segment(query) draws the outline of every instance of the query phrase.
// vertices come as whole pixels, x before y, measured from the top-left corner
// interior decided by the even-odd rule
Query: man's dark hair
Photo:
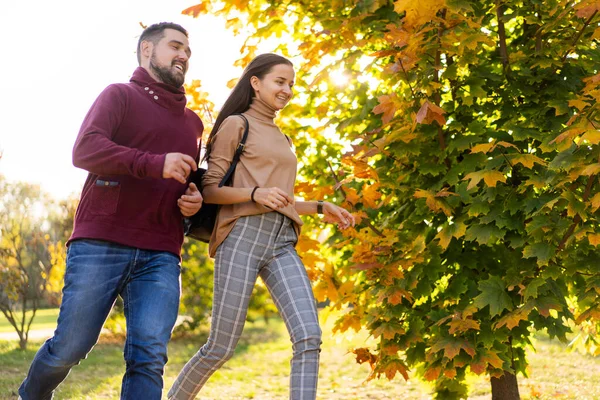
[[[164,29],[171,29],[176,30],[182,33],[188,38],[188,33],[183,27],[178,24],[169,22],[161,22],[149,26],[144,30],[140,36],[137,47],[137,56],[138,64],[141,65],[141,43],[144,41],[149,41],[156,45],[164,36]]]

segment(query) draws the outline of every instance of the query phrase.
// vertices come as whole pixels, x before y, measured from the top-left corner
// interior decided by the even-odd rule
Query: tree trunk
[[[20,338],[19,343],[20,350],[26,350],[27,343],[27,339],[23,338]]]
[[[503,376],[499,378],[491,377],[492,396],[492,400],[520,400],[517,380],[516,375],[505,372]]]

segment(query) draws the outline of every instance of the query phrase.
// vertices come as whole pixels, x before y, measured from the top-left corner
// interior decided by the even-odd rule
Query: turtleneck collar
[[[183,86],[176,88],[170,85],[155,81],[143,67],[137,67],[130,80],[132,82],[140,86],[142,89],[150,99],[159,105],[175,113],[180,115],[184,113],[187,100]]]
[[[276,110],[263,101],[254,96],[251,103],[249,109],[245,112],[249,115],[259,120],[272,123],[276,115]]]

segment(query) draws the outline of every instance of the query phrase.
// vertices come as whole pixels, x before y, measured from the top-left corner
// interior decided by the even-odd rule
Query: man
[[[128,84],[114,84],[107,87],[96,100],[85,118],[73,149],[73,165],[89,171],[76,214],[73,233],[68,243],[65,283],[59,317],[54,336],[45,343],[36,354],[26,378],[19,389],[19,396],[25,400],[43,400],[52,398],[54,389],[65,379],[71,368],[84,358],[96,343],[103,325],[117,297],[123,297],[127,322],[127,334],[124,352],[126,371],[122,382],[121,399],[160,399],[163,385],[163,372],[167,359],[167,345],[177,316],[180,292],[180,252],[183,239],[182,217],[195,214],[201,208],[202,198],[195,185],[186,183],[190,172],[196,169],[197,140],[202,133],[203,125],[199,117],[186,107],[186,98],[182,86],[191,53],[186,30],[177,24],[161,23],[147,27],[140,37],[137,51],[139,65]]]

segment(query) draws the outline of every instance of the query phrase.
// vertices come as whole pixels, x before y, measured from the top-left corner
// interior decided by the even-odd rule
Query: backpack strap
[[[231,165],[219,184],[219,188],[223,186],[231,179],[236,167],[237,163],[238,163],[243,152],[245,148],[245,144],[248,136],[249,128],[249,123],[245,116],[241,114],[233,114],[240,116],[244,120],[245,124],[245,128],[243,136],[236,149]]]

